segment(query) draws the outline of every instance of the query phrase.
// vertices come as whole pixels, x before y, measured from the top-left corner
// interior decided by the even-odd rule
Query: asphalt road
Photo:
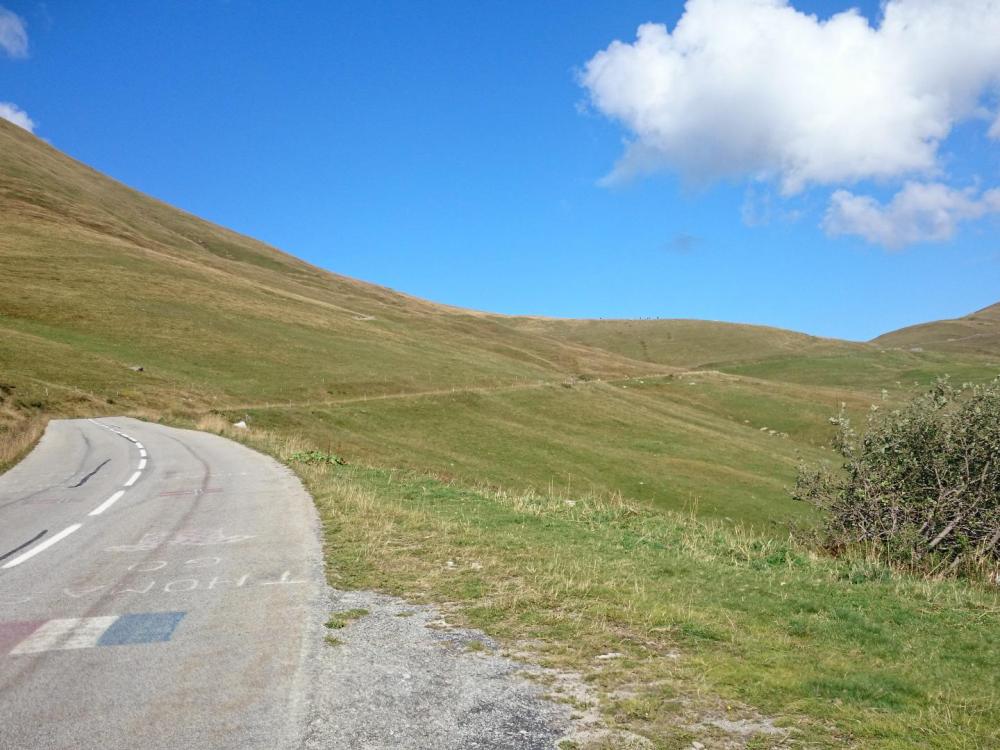
[[[317,617],[325,590],[312,501],[294,476],[276,462],[220,437],[122,418],[53,421],[35,451],[0,479],[0,749],[29,750],[97,748],[229,748],[278,750],[301,746],[308,711],[309,663],[321,638]]]

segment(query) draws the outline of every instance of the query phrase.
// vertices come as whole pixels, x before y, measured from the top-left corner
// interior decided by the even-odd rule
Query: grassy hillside
[[[823,338],[777,328],[710,321],[658,319],[624,320],[518,318],[513,321],[521,330],[542,334],[558,340],[600,349],[639,361],[685,369],[708,369],[744,374],[785,382],[877,390],[903,384],[925,384],[944,373],[978,380],[1000,371],[1000,304],[955,321],[934,322],[883,335],[867,343]]]
[[[490,317],[430,303],[322,271],[260,243],[202,221],[128,189],[71,160],[27,133],[0,121],[0,258],[5,272],[0,276],[0,359],[6,379],[17,380],[22,402],[60,405],[81,399],[96,405],[111,398],[123,406],[198,408],[231,401],[303,400],[517,382],[574,375],[621,375],[653,369],[597,350],[523,333]],[[141,377],[127,369],[133,364],[147,368]]]
[[[675,368],[527,327],[517,320],[436,305],[317,269],[260,243],[205,222],[135,192],[70,159],[24,131],[0,121],[0,341],[3,400],[0,422],[8,427],[28,415],[125,412],[190,419],[211,411],[305,434],[359,461],[402,466],[477,483],[624,491],[663,507],[700,506],[706,513],[761,522],[782,521],[803,513],[783,492],[793,474],[797,448],[757,429],[776,429],[777,416],[767,407],[737,415],[701,412],[684,393],[690,386],[659,380],[660,386],[619,380],[674,372]],[[722,466],[713,443],[732,433],[727,464]],[[813,396],[801,393],[791,403],[816,418]],[[844,393],[820,401],[832,410]]]
[[[341,585],[371,586],[454,606],[453,615],[485,628],[532,657],[573,671],[595,689],[607,720],[650,737],[656,747],[687,747],[695,737],[721,747],[778,747],[790,734],[809,747],[986,747],[998,741],[997,593],[961,583],[913,582],[865,561],[832,562],[787,539],[790,526],[812,524],[814,515],[787,496],[798,462],[829,459],[830,417],[843,404],[860,417],[872,403],[893,404],[941,374],[982,381],[1000,372],[996,351],[949,351],[834,341],[763,327],[694,321],[565,321],[495,316],[438,305],[318,269],[267,246],[191,216],[117,184],[0,119],[0,471],[27,449],[49,415],[129,414],[217,429],[292,461],[318,497],[327,535],[330,576]],[[290,445],[342,455],[350,467],[320,469],[296,464]],[[741,735],[736,727],[780,726],[782,733]],[[622,651],[621,661],[596,661],[606,651]],[[243,417],[252,429],[234,432],[228,425]]]
[[[904,349],[923,349],[958,354],[974,353],[1000,356],[1000,302],[959,319],[938,321],[909,327],[885,334],[875,339],[874,343],[880,346]]]
[[[623,320],[520,318],[515,321],[522,330],[548,335],[561,341],[572,342],[612,352],[635,360],[683,368],[711,368],[724,364],[787,355],[851,353],[866,351],[867,345],[817,337],[791,331],[769,327],[709,321],[674,319]]]
[[[974,356],[967,362],[929,353],[885,352],[873,345],[842,342],[764,327],[696,321],[567,321],[496,316],[438,305],[317,269],[271,247],[195,218],[110,180],[6,122],[0,122],[0,402],[0,431],[38,415],[122,412],[191,419],[212,411],[274,429],[296,431],[357,461],[408,468],[462,481],[522,488],[623,492],[662,508],[698,507],[700,513],[767,525],[802,518],[806,511],[786,497],[798,459],[823,457],[828,417],[844,401],[860,412],[887,389],[896,395],[947,370],[984,378],[996,372],[993,362]],[[683,375],[693,368],[724,371],[738,377]],[[8,439],[4,455],[17,456],[24,446]]]
[[[796,391],[775,388],[765,397],[754,384],[718,383],[715,378],[679,379],[668,377],[459,393],[412,398],[374,399],[309,407],[283,406],[248,411],[252,424],[262,428],[285,429],[290,425],[317,445],[357,462],[422,471],[448,481],[523,489],[554,489],[565,493],[619,492],[661,508],[697,508],[701,514],[781,526],[809,515],[806,508],[790,501],[786,493],[802,454],[819,459],[826,436],[825,417],[837,410],[838,395],[831,393],[826,403],[805,402]],[[796,439],[772,435],[770,431],[794,434]]]

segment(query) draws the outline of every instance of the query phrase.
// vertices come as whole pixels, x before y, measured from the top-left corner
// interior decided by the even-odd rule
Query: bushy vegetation
[[[835,552],[863,548],[892,563],[931,573],[985,573],[995,579],[1000,562],[1000,378],[984,385],[953,386],[946,378],[902,408],[885,412],[873,406],[864,435],[859,435],[844,414],[831,420],[839,427],[835,446],[845,461],[839,473],[822,466],[801,470],[794,496],[826,510],[827,543]]]
[[[299,463],[312,464],[324,464],[344,466],[346,462],[344,459],[337,455],[317,450],[310,450],[308,451],[300,451],[292,454],[289,458],[290,461]]]

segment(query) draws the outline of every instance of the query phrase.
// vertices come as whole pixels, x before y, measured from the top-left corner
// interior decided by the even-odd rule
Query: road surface
[[[312,502],[295,477],[276,462],[224,438],[121,418],[52,421],[35,451],[0,479],[0,749],[5,750],[77,750],[83,748],[256,748],[275,750],[301,746],[308,709],[308,665],[321,638],[316,615],[325,592]]]

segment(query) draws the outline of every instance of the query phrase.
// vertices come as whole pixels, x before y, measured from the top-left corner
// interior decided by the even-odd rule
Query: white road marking
[[[24,553],[4,564],[1,569],[7,569],[17,566],[52,546],[81,528],[83,524],[79,523],[70,526]],[[140,452],[140,461],[137,469],[126,482],[124,487],[131,487],[140,477],[147,464],[147,454],[143,444],[114,427],[99,422],[90,418],[88,421],[123,437],[136,445]],[[98,516],[107,510],[125,494],[125,489],[116,492],[88,514],[90,516]],[[72,620],[52,621],[49,625],[56,627],[55,623],[71,623],[67,626],[72,630],[82,621]],[[23,650],[17,652],[27,652],[35,650],[47,650],[53,646],[35,649],[22,643]],[[85,643],[81,646],[65,645],[59,648],[79,648],[94,644]],[[97,622],[106,618],[91,618],[91,622]],[[46,626],[37,632],[42,633],[47,632]],[[67,642],[72,642],[76,636],[72,636]],[[63,631],[59,631],[58,637],[62,637]],[[87,632],[85,627],[81,632]],[[32,639],[24,643],[30,643]]]
[[[40,543],[31,549],[3,565],[3,569],[9,569],[18,565],[52,546],[82,527],[82,524],[78,523],[70,526],[52,537]]]
[[[43,652],[43,651],[87,648],[96,646],[100,638],[118,618],[117,616],[101,616],[103,617],[58,619],[47,622],[10,652],[11,655]]]
[[[116,502],[125,494],[125,490],[119,490],[112,495],[100,505],[88,514],[90,516],[96,516],[101,514]]]

